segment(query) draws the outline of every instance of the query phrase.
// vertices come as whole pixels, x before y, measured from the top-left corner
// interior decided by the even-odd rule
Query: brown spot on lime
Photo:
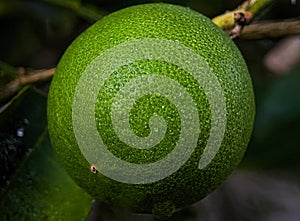
[[[90,170],[91,172],[95,174],[99,172],[98,171],[97,168],[93,165],[91,165]]]

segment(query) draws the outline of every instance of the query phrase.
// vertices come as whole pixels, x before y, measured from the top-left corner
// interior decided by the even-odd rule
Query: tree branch
[[[215,23],[215,24],[225,31],[229,33],[232,37],[236,37],[239,36],[244,26],[250,24],[254,17],[258,15],[269,6],[275,2],[277,0],[247,0],[239,6],[234,10],[232,11],[228,11],[221,15],[217,16],[211,20]]]
[[[256,16],[263,12],[264,10],[276,2],[278,0],[250,0],[250,3],[249,3],[247,8],[245,9],[253,14],[253,16]]]
[[[248,26],[245,26],[242,32],[241,33],[240,38],[247,39],[254,39],[273,38],[277,38],[290,35],[300,35],[300,18],[298,19],[289,19],[281,21],[276,21],[262,22],[254,23]]]
[[[50,68],[52,69],[44,70],[40,70],[28,73],[29,74],[20,74],[13,80],[7,84],[6,83],[5,87],[0,90],[0,103],[15,94],[21,87],[26,85],[44,81],[50,80],[53,76],[55,72],[55,68]]]

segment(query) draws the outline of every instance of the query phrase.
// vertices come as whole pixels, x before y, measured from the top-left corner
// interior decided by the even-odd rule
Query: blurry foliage
[[[265,87],[265,97],[257,107],[255,127],[252,137],[252,141],[249,146],[246,156],[243,163],[251,165],[256,168],[266,169],[275,169],[286,168],[294,170],[299,170],[300,168],[299,160],[300,152],[300,141],[299,137],[300,131],[300,63],[298,65],[279,79],[277,79],[266,89]]]
[[[59,162],[57,160],[51,147],[47,133],[46,114],[46,97],[35,90],[26,86],[10,102],[3,106],[0,112],[0,197],[0,220],[61,220],[71,221],[82,220],[86,217],[90,209],[91,197],[78,187],[66,173]]]
[[[19,0],[13,0],[7,1],[3,0],[0,3],[0,21],[1,33],[0,40],[1,46],[0,55],[0,59],[15,66],[29,66],[33,68],[44,68],[56,65],[61,55],[72,40],[96,20],[111,12],[127,6],[141,3],[154,2],[161,2],[153,0],[152,1],[132,0],[90,0],[86,1],[74,0]],[[199,1],[193,0],[170,0],[164,2],[186,5],[197,10],[201,11],[205,14],[211,16],[218,13],[221,8],[221,0],[213,0],[208,3],[204,0]]]
[[[46,128],[46,93],[49,86],[49,82],[26,87],[0,107],[0,220],[83,220],[87,217],[91,204],[91,198],[75,185],[60,165],[51,149]],[[94,22],[109,13],[131,5],[150,2],[162,2],[157,0],[148,1],[134,0],[0,0],[0,87],[16,77],[18,71],[17,67],[22,67],[35,69],[55,67],[64,51],[74,38]],[[254,132],[252,138],[241,167],[252,170],[279,170],[286,169],[299,172],[300,166],[298,159],[300,155],[300,65],[295,66],[287,73],[276,76],[265,68],[263,64],[264,55],[281,39],[265,39],[253,41],[235,40],[241,50],[249,67],[252,77],[256,96],[257,112]],[[169,0],[164,2],[174,3],[190,7],[210,17],[220,14],[237,6],[242,1],[202,0]],[[270,10],[258,19],[279,19],[300,16],[299,0],[294,6],[287,0],[281,0]],[[187,213],[186,209],[182,214],[177,216]]]
[[[46,127],[46,98],[26,87],[7,104],[1,109],[0,122],[1,127],[0,132],[0,143],[1,147],[0,152],[0,159],[1,165],[0,170],[1,174],[0,181],[0,194],[2,194],[10,183],[10,179],[16,172],[18,168],[32,149],[32,147],[42,132]]]

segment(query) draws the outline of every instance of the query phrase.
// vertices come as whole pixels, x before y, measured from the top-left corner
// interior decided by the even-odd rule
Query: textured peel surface
[[[179,6],[160,3],[135,6],[112,13],[90,27],[75,40],[66,51],[58,65],[51,87],[48,100],[48,112],[49,132],[54,149],[75,182],[94,197],[115,206],[126,207],[135,212],[150,213],[156,205],[172,202],[171,208],[181,208],[200,200],[220,185],[228,176],[240,161],[244,153],[252,131],[255,110],[253,90],[250,77],[245,63],[239,51],[231,40],[206,17],[190,9]],[[95,174],[90,171],[90,165],[95,165],[99,172]]]

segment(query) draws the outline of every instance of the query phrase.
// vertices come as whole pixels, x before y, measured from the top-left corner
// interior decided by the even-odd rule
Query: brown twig
[[[239,36],[241,32],[245,25],[249,25],[255,16],[259,15],[261,12],[277,0],[246,0],[239,6],[234,10],[232,11],[227,11],[223,14],[219,15],[212,19],[212,21],[231,36],[234,38]]]
[[[21,73],[13,80],[4,86],[5,87],[0,90],[0,102],[1,102],[6,99],[17,93],[20,89],[21,87],[26,85],[44,81],[51,79],[55,72],[55,68],[50,68],[52,69],[34,71],[27,74]],[[23,70],[25,69],[20,69]]]
[[[229,32],[229,35],[233,37],[231,38],[235,38],[239,36],[242,31],[242,28],[243,30],[244,26],[249,25],[252,20],[253,16],[252,13],[246,11],[244,12],[234,13],[234,17],[235,25],[233,29]]]
[[[253,39],[274,38],[279,38],[284,36],[293,35],[300,35],[300,18],[296,19],[289,19],[281,21],[274,21],[262,22],[254,23],[248,26],[244,27],[244,28],[240,36],[240,38],[247,39]]]

